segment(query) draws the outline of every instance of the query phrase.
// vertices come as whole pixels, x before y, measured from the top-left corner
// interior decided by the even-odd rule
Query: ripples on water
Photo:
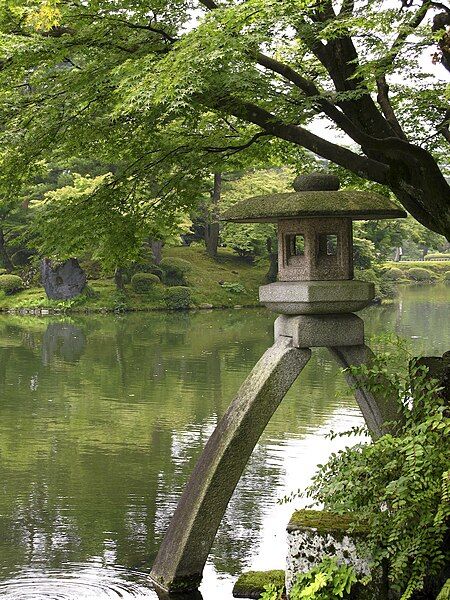
[[[219,311],[193,314],[138,314],[123,316],[40,318],[0,316],[0,598],[7,600],[89,600],[157,598],[146,575],[188,475],[214,427],[248,372],[271,342],[273,317],[265,311]],[[285,527],[296,504],[277,505],[277,499],[307,485],[317,465],[349,440],[329,440],[325,435],[331,430],[344,431],[361,422],[361,415],[338,369],[325,349],[318,350],[277,410],[262,437],[233,496],[217,536],[201,588],[204,600],[229,600],[234,576],[244,569],[282,568],[285,554]],[[450,288],[407,288],[397,305],[363,311],[368,333],[394,331],[410,339],[415,353],[439,354],[448,349],[450,333],[442,324],[448,322],[448,299]]]
[[[133,573],[133,581],[129,581],[130,574],[126,569],[94,566],[88,566],[74,563],[65,565],[62,570],[48,569],[44,571],[34,570],[27,570],[11,579],[0,583],[0,596],[6,600],[132,600],[147,600],[158,597],[149,588],[148,576],[144,574]]]

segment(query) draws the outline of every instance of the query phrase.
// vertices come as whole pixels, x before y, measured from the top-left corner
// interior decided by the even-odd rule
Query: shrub
[[[396,267],[392,267],[388,269],[383,273],[386,279],[398,281],[397,280],[403,279],[405,276],[404,272],[400,269]]]
[[[131,283],[133,290],[139,293],[144,293],[149,291],[156,285],[161,282],[159,278],[156,274],[139,272],[133,275],[131,279]]]
[[[426,260],[433,261],[442,261],[440,260],[446,261],[450,260],[450,254],[448,253],[431,253],[426,255]]]
[[[450,270],[445,272],[443,278],[445,283],[450,283]]]
[[[412,268],[418,267],[419,268],[425,268],[437,275],[442,275],[446,271],[450,269],[450,260],[432,261],[409,261],[403,260],[399,262],[389,261],[384,264],[385,267],[395,267],[401,269],[406,275],[406,271]]]
[[[8,273],[7,269],[3,268],[0,268],[0,275],[8,274]]]
[[[164,297],[167,308],[171,310],[185,310],[189,308],[190,304],[191,297],[189,288],[184,286],[175,286],[173,287],[169,287],[165,292],[165,297]]]
[[[438,582],[448,564],[448,556],[444,552],[450,521],[450,474],[449,470],[450,452],[450,416],[440,383],[429,376],[427,368],[413,361],[408,365],[408,356],[403,348],[393,351],[387,347],[387,352],[377,355],[370,366],[349,367],[349,371],[366,389],[384,401],[396,402],[403,417],[392,434],[387,434],[372,443],[362,442],[331,455],[326,465],[320,466],[307,493],[316,504],[323,505],[327,510],[341,514],[348,513],[355,515],[355,525],[363,524],[369,531],[364,543],[376,566],[388,560],[390,585],[405,600],[429,583]],[[359,433],[355,429],[349,433]]]
[[[164,283],[174,286],[184,286],[188,283],[186,277],[191,269],[191,266],[189,262],[183,259],[169,257],[171,258],[164,258],[159,265],[163,272],[163,279]]]
[[[429,270],[424,268],[419,267],[415,267],[408,270],[406,275],[411,279],[415,281],[421,281],[419,282],[427,281],[431,281],[437,277]]]
[[[22,280],[19,276],[15,275],[7,274],[2,274],[0,277],[0,290],[4,291],[6,295],[7,294],[12,294],[21,290],[25,287]]]

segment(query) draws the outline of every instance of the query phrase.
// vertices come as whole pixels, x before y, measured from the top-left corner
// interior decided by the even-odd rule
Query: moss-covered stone
[[[237,222],[272,222],[283,219],[324,216],[335,216],[350,217],[354,219],[373,219],[406,217],[406,212],[388,198],[374,193],[351,190],[341,191],[309,191],[275,194],[250,198],[239,202],[229,209],[221,216],[221,220]]]
[[[306,529],[315,529],[318,533],[323,534],[329,533],[336,534],[344,534],[348,532],[363,534],[369,530],[365,527],[360,525],[356,526],[352,526],[355,522],[355,515],[351,514],[342,515],[326,511],[320,511],[303,509],[294,512],[287,527],[287,532]]]
[[[450,600],[450,579],[447,579],[446,583],[445,584],[439,594],[436,600]]]
[[[238,598],[250,598],[258,599],[265,590],[266,585],[273,584],[278,588],[284,588],[285,578],[285,574],[283,570],[271,570],[269,571],[249,571],[242,574],[236,582],[233,588],[233,597]]]

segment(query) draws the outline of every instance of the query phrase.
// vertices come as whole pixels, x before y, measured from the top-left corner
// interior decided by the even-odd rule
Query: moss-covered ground
[[[182,258],[190,263],[191,269],[187,277],[191,295],[191,308],[209,306],[216,307],[253,306],[258,305],[258,287],[265,283],[264,278],[268,268],[268,262],[250,264],[228,250],[219,250],[217,260],[213,260],[201,247],[177,247],[165,249],[164,256]],[[143,293],[136,293],[128,283],[123,294],[117,291],[113,279],[88,280],[89,291],[74,299],[66,301],[56,301],[48,300],[42,286],[31,287],[11,295],[0,294],[0,310],[44,309],[77,312],[93,311],[98,312],[121,310],[161,310],[166,308],[164,297],[166,287],[162,284],[155,285],[150,291]]]

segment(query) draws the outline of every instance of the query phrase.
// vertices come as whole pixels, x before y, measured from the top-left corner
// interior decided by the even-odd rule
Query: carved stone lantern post
[[[406,213],[389,199],[374,193],[350,190],[339,191],[338,177],[319,173],[297,177],[294,183],[295,192],[250,198],[235,205],[224,214],[221,219],[236,222],[278,222],[278,282],[260,287],[260,302],[280,315],[275,322],[275,343],[264,354],[245,381],[205,446],[177,506],[150,575],[157,587],[170,592],[196,589],[216,533],[231,496],[257,441],[280,402],[310,358],[312,347],[327,347],[342,367],[366,363],[372,354],[364,342],[364,323],[354,313],[368,305],[374,297],[374,284],[353,279],[352,221],[405,217]],[[384,433],[384,423],[397,419],[396,407],[382,398],[376,398],[358,385],[350,374],[347,379],[355,391],[355,396],[370,432],[375,439]]]

